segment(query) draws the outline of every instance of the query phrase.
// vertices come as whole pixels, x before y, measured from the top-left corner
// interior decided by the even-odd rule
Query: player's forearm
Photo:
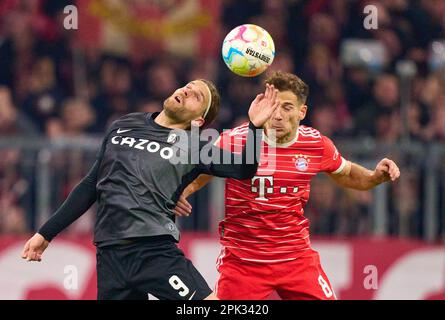
[[[47,241],[50,241],[58,234],[71,224],[87,211],[96,200],[97,196],[96,189],[97,165],[97,161],[86,177],[75,187],[61,206],[55,213],[38,231]]]
[[[191,183],[185,188],[182,194],[186,199],[188,197],[199,190],[203,187],[212,179],[212,175],[201,174],[203,175],[200,175]]]
[[[257,171],[260,155],[261,148],[260,150],[262,135],[262,129],[257,127],[251,122],[249,124],[249,132],[247,136],[247,140],[241,154],[231,153],[230,157],[233,161],[229,164],[223,164],[227,151],[219,149],[216,153],[220,154],[218,161],[210,166],[210,173],[215,176],[226,178],[243,179],[249,179],[253,177]]]
[[[339,185],[343,187],[350,188],[358,190],[368,190],[373,188],[378,185],[384,181],[376,176],[374,171],[365,168],[355,163],[351,163],[351,169],[348,175],[338,177],[334,177],[334,179]]]

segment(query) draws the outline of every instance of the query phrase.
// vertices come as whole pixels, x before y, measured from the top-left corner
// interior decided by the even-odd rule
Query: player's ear
[[[196,119],[191,121],[191,125],[196,127],[200,127],[204,125],[205,121],[202,117],[200,117]]]
[[[306,117],[307,109],[308,108],[307,105],[303,105],[300,107],[299,114],[299,119],[300,121],[304,119]]]

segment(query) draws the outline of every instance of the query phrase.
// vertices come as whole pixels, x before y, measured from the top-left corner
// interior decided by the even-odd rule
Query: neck
[[[184,130],[188,128],[188,125],[181,123],[176,122],[172,119],[166,115],[165,111],[164,110],[154,119],[155,123],[156,123],[161,126],[173,129],[184,129]]]

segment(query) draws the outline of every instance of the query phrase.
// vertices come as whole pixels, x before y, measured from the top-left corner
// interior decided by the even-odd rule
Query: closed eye
[[[286,103],[281,106],[287,111],[291,111],[294,107],[293,105],[289,103]]]
[[[196,100],[199,101],[200,101],[200,96],[197,91],[193,89],[190,85],[187,85],[186,88],[190,90],[193,94]]]

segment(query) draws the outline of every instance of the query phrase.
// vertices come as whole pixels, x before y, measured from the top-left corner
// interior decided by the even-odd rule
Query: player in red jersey
[[[319,254],[311,248],[309,236],[309,221],[304,215],[304,207],[308,200],[310,191],[310,181],[318,172],[325,172],[341,186],[361,190],[368,190],[384,182],[396,180],[400,174],[398,167],[393,161],[386,159],[381,160],[373,171],[346,160],[340,154],[331,140],[315,129],[300,125],[300,121],[304,119],[307,111],[306,100],[308,93],[308,86],[299,78],[293,74],[277,72],[267,79],[266,83],[274,85],[279,91],[280,106],[266,124],[263,139],[260,162],[256,175],[250,180],[226,179],[225,216],[219,227],[222,250],[216,265],[220,275],[215,291],[219,299],[265,299],[275,290],[282,299],[335,299],[335,295],[330,283],[320,264]],[[217,142],[221,148],[235,150],[242,147],[246,140],[248,125],[244,124],[221,135]],[[211,177],[202,175],[185,190],[176,209],[176,215],[189,215],[192,208],[185,198],[207,183]]]

